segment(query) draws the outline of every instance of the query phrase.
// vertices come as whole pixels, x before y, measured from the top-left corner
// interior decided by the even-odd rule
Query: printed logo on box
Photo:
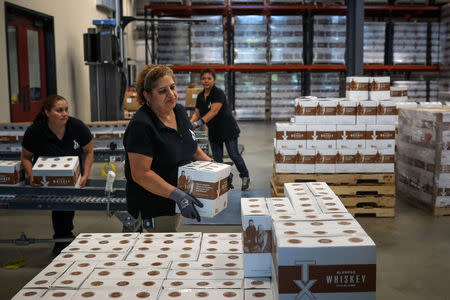
[[[352,78],[352,81],[347,83],[347,90],[350,91],[368,91],[369,85],[368,83],[364,83],[358,82],[360,83],[355,82]]]

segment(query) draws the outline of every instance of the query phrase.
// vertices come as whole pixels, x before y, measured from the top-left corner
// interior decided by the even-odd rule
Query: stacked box
[[[244,265],[245,277],[270,277],[272,272],[271,267],[272,258],[271,254],[272,250],[272,226],[270,214],[264,198],[241,198],[241,208],[244,245]]]
[[[306,149],[307,145],[306,144],[306,125],[302,124],[288,123],[276,123],[276,144],[275,146],[276,150],[287,149],[293,150],[300,149]]]
[[[5,151],[20,152],[22,149],[21,140],[22,142],[24,134],[30,123],[0,123],[0,151]]]
[[[79,187],[80,171],[79,156],[62,156],[60,157],[39,157],[32,169],[34,179],[34,183],[41,184],[44,186],[64,186]]]
[[[266,87],[268,79],[266,73],[236,73],[235,98],[235,103],[236,119],[241,120],[265,120],[266,114]]]
[[[399,194],[425,205],[435,212],[435,208],[443,208],[450,207],[450,110],[448,107],[436,108],[420,108],[401,109],[399,112],[399,120],[397,146],[397,162],[396,169],[398,182],[397,187]]]
[[[318,63],[345,64],[346,34],[346,16],[328,16],[314,15],[314,29],[313,52],[313,63]]]
[[[361,101],[368,100],[369,98],[369,77],[363,76],[349,76],[347,77],[346,78],[346,98],[350,100]]]
[[[384,77],[369,77],[369,86],[368,84],[369,92],[369,99],[377,101],[382,100],[389,100],[390,98],[390,79],[389,75]]]
[[[390,96],[390,100],[396,102],[408,102],[408,86],[404,85],[399,85],[395,86],[391,86]]]
[[[162,64],[181,65],[186,65],[190,64],[190,56],[189,47],[190,43],[189,38],[189,24],[185,23],[159,23],[157,27],[158,34],[157,35],[157,55],[158,63]]]
[[[0,160],[0,185],[5,184],[11,185],[20,184],[24,181],[25,178],[23,166],[21,162],[22,161],[8,161]]]
[[[234,64],[251,63],[267,64],[266,50],[267,48],[267,21],[265,16],[248,15],[246,16],[235,16],[234,43]]]
[[[303,25],[302,16],[270,16],[270,24],[269,28],[270,32],[270,60],[271,64],[290,63],[303,64]]]
[[[426,86],[427,85],[425,80],[405,81],[401,80],[403,81],[393,81],[393,85],[402,85],[407,86],[408,96],[408,101],[415,102],[422,102],[427,101]]]
[[[394,64],[426,64],[427,48],[427,23],[411,22],[394,22],[393,54],[393,58]]]
[[[294,113],[294,100],[297,96],[301,94],[301,88],[300,81],[301,83],[301,78],[300,74],[296,73],[273,73],[270,75],[271,81],[271,96],[270,94],[271,102],[271,120],[289,119]]]
[[[364,64],[384,64],[385,40],[386,22],[364,22]]]
[[[226,164],[207,162],[197,161],[186,165],[179,167],[178,174],[178,181],[177,186],[182,190],[194,196],[204,204],[203,208],[197,207],[197,210],[200,216],[207,217],[213,217],[227,207],[228,197],[228,179],[231,167]],[[178,205],[176,211],[179,212]]]
[[[191,58],[191,64],[224,64],[224,42],[223,33],[222,16],[194,16],[193,19],[199,19],[206,20],[206,22],[197,24],[192,24],[190,29],[191,35],[190,44],[191,42],[191,50],[190,54]]]
[[[434,65],[438,65],[440,61],[439,59],[440,55],[440,35],[441,37],[440,23],[438,22],[432,22],[431,25],[431,50],[430,48],[431,54],[431,64]]]

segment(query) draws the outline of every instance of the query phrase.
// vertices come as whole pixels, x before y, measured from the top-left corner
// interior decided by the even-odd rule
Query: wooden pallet
[[[398,193],[398,198],[421,210],[426,212],[434,216],[450,216],[450,207],[436,207],[424,202],[410,194],[402,192],[403,193]]]
[[[284,173],[275,173],[274,171],[273,176],[277,185],[283,185],[284,183],[295,182],[325,182],[329,185],[383,185],[381,184],[390,185],[395,185],[395,173],[346,173],[324,174],[323,173],[317,174],[306,174]]]
[[[394,217],[395,215],[395,207],[374,207],[369,206],[365,207],[348,207],[347,209],[352,215],[356,217],[361,216],[365,216],[386,217]]]
[[[390,208],[395,207],[395,196],[388,195],[378,196],[367,195],[363,196],[341,196],[339,197],[342,203],[347,207],[369,207],[369,206],[381,208],[385,207]]]

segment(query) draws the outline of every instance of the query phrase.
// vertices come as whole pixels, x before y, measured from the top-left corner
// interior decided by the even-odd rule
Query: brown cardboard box
[[[196,105],[197,95],[204,89],[202,88],[187,88],[186,91],[185,105],[188,106],[194,106]]]
[[[138,101],[137,97],[137,93],[134,91],[126,91],[125,93],[123,103],[124,101],[124,110],[133,111],[134,111],[138,110],[141,106],[141,105]]]

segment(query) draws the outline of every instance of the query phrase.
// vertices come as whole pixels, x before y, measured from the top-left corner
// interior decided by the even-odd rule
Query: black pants
[[[75,212],[73,211],[52,211],[52,220],[54,232],[53,238],[66,238],[73,237],[73,235],[72,231],[74,227],[73,222]]]
[[[242,178],[245,177],[249,177],[249,172],[243,159],[238,149],[238,142],[237,138],[225,141],[225,145],[228,152],[229,156],[236,166],[240,174],[238,175]],[[213,156],[214,161],[221,163],[223,162],[223,142],[218,142],[210,141],[210,144]]]

